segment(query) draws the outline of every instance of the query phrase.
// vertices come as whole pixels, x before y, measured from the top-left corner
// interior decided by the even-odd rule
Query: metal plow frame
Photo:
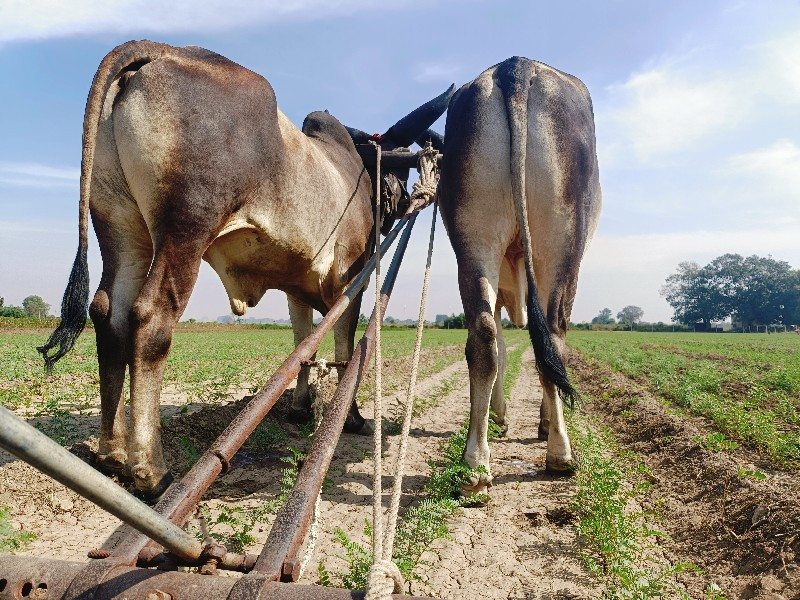
[[[95,560],[83,563],[19,556],[0,555],[0,599],[59,598],[66,600],[110,599],[175,600],[206,598],[236,600],[329,599],[364,598],[363,592],[291,583],[300,578],[299,553],[313,516],[314,504],[320,492],[352,401],[374,349],[375,314],[360,340],[320,424],[293,489],[277,515],[260,556],[229,553],[220,544],[203,545],[181,529],[215,479],[229,470],[232,458],[320,345],[325,335],[365,285],[376,264],[374,256],[308,337],[300,344],[181,480],[173,484],[154,508],[150,508],[7,410],[0,406],[0,446],[107,510],[132,527],[111,552],[102,551],[89,553]],[[402,230],[402,234],[381,289],[382,315],[386,308],[417,214],[405,214],[381,244],[381,257],[386,253]],[[417,156],[407,151],[383,154],[394,162],[416,166]],[[208,577],[219,569],[245,572],[241,578]],[[200,573],[178,572],[178,566],[198,566]]]

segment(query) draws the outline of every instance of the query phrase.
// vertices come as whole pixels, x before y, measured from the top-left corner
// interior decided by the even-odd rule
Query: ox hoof
[[[371,436],[374,432],[374,425],[372,421],[365,419],[359,415],[348,414],[344,425],[343,430],[346,433],[361,435],[366,436]]]
[[[139,481],[136,480],[137,491],[139,496],[146,502],[150,504],[154,504],[158,502],[173,482],[173,475],[168,471],[156,484],[151,487],[145,488],[140,487]]]
[[[504,423],[496,423],[496,425],[500,428],[499,437],[506,437],[508,432],[508,428],[509,428],[507,423],[503,422]]]
[[[545,469],[548,474],[558,476],[564,476],[568,477],[573,475],[575,470],[575,464],[574,460],[570,458],[566,459],[562,457],[557,457],[549,453],[546,456],[546,460]]]
[[[489,489],[492,485],[492,478],[489,473],[473,472],[466,481],[462,482],[460,485],[461,496],[467,498],[477,495],[487,495]],[[486,504],[486,500],[473,502],[468,505],[475,506]]]
[[[305,424],[311,422],[313,418],[313,411],[309,408],[299,408],[291,407],[287,412],[285,417],[288,422],[296,424]]]
[[[123,450],[118,449],[106,454],[97,453],[97,460],[100,471],[109,475],[120,475],[130,477],[131,473],[127,463],[127,453]]]
[[[549,427],[547,423],[540,422],[538,428],[538,439],[544,441],[548,440],[549,434]]]

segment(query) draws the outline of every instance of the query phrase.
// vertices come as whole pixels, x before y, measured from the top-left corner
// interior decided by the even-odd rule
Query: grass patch
[[[278,423],[265,421],[260,423],[246,441],[245,446],[262,451],[268,450],[283,446],[288,439],[288,434]]]
[[[691,563],[671,563],[658,557],[657,540],[666,536],[656,528],[658,513],[631,508],[648,492],[650,485],[646,478],[647,469],[634,453],[624,451],[619,447],[608,429],[595,432],[588,420],[571,411],[568,418],[569,435],[578,453],[575,476],[576,492],[570,507],[579,515],[578,529],[584,548],[581,557],[585,565],[605,587],[605,597],[616,599],[644,600],[655,597],[689,598],[675,580],[675,574],[700,571]]]
[[[18,529],[14,527],[11,521],[11,509],[7,506],[0,505],[0,552],[6,552],[12,554],[17,552],[26,550],[30,542],[37,537],[35,534]]]
[[[34,414],[33,426],[62,446],[68,446],[77,440],[79,436],[77,432],[78,426],[78,420],[68,409],[64,408],[61,398],[56,396],[48,399],[44,404],[40,406]]]
[[[717,432],[713,432],[702,438],[698,436],[695,436],[694,441],[698,443],[705,450],[713,452],[726,452],[734,450],[738,448],[738,444],[732,440],[728,439],[723,433]]]
[[[197,449],[188,436],[184,435],[180,435],[177,439],[184,461],[184,466],[187,471],[199,460],[200,456]]]
[[[205,504],[198,505],[201,517],[200,522],[191,526],[192,533],[202,541],[210,538],[224,545],[228,551],[240,553],[257,540],[251,533],[256,524],[263,521],[267,515],[277,514],[293,487],[298,475],[300,464],[305,458],[304,454],[295,448],[289,447],[290,455],[280,459],[289,465],[281,470],[280,485],[281,491],[277,497],[270,500],[261,506],[251,509],[244,509],[236,506],[220,505],[216,511]]]

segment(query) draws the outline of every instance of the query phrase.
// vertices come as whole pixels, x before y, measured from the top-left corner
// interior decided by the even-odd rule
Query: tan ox
[[[96,328],[102,412],[98,460],[105,470],[130,472],[138,489],[153,497],[164,491],[170,480],[161,451],[159,401],[165,361],[171,345],[174,326],[187,305],[202,259],[207,260],[222,280],[235,315],[255,305],[269,288],[287,292],[296,342],[311,333],[312,308],[324,314],[369,257],[373,224],[372,181],[346,128],[327,113],[311,113],[299,131],[278,109],[273,89],[264,78],[219,55],[197,47],[177,48],[147,41],[126,43],[112,51],[101,63],[89,93],[84,124],[80,200],[80,244],[62,306],[62,323],[42,349],[48,368],[71,348],[85,321],[88,300],[87,237],[90,210],[103,258],[103,275],[89,311]],[[384,148],[410,145],[445,109],[452,90],[404,117],[381,138]],[[349,359],[360,305],[360,296],[335,326],[336,359]],[[301,413],[309,408],[304,394],[307,371],[301,375],[294,407]],[[127,368],[130,372],[130,429],[126,422],[123,384]],[[360,429],[364,422],[354,405],[348,422],[352,430]]]
[[[519,326],[528,325],[544,394],[541,410],[540,437],[548,439],[546,465],[553,472],[570,471],[572,455],[558,389],[568,397],[574,396],[561,357],[577,283],[579,266],[587,243],[594,231],[601,207],[592,105],[587,89],[578,79],[536,61],[515,57],[491,68],[455,93],[448,109],[439,193],[443,216],[458,262],[458,279],[468,330],[466,350],[470,381],[470,426],[464,458],[472,467],[483,466],[487,473],[474,476],[465,491],[484,491],[491,481],[487,428],[490,404],[501,424],[505,423],[506,408],[502,389],[506,355],[500,322],[501,307],[506,307],[512,321]]]

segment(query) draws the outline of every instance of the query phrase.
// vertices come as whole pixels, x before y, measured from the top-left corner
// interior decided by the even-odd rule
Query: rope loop
[[[420,210],[426,207],[435,200],[437,188],[438,170],[438,160],[441,155],[429,141],[419,153],[418,164],[417,168],[419,175],[419,180],[413,184],[410,200],[411,205],[409,210]]]
[[[404,579],[399,569],[395,563],[390,560],[381,560],[374,563],[370,569],[367,579],[367,589],[365,600],[383,600],[390,597],[391,594],[402,594],[404,589]]]

